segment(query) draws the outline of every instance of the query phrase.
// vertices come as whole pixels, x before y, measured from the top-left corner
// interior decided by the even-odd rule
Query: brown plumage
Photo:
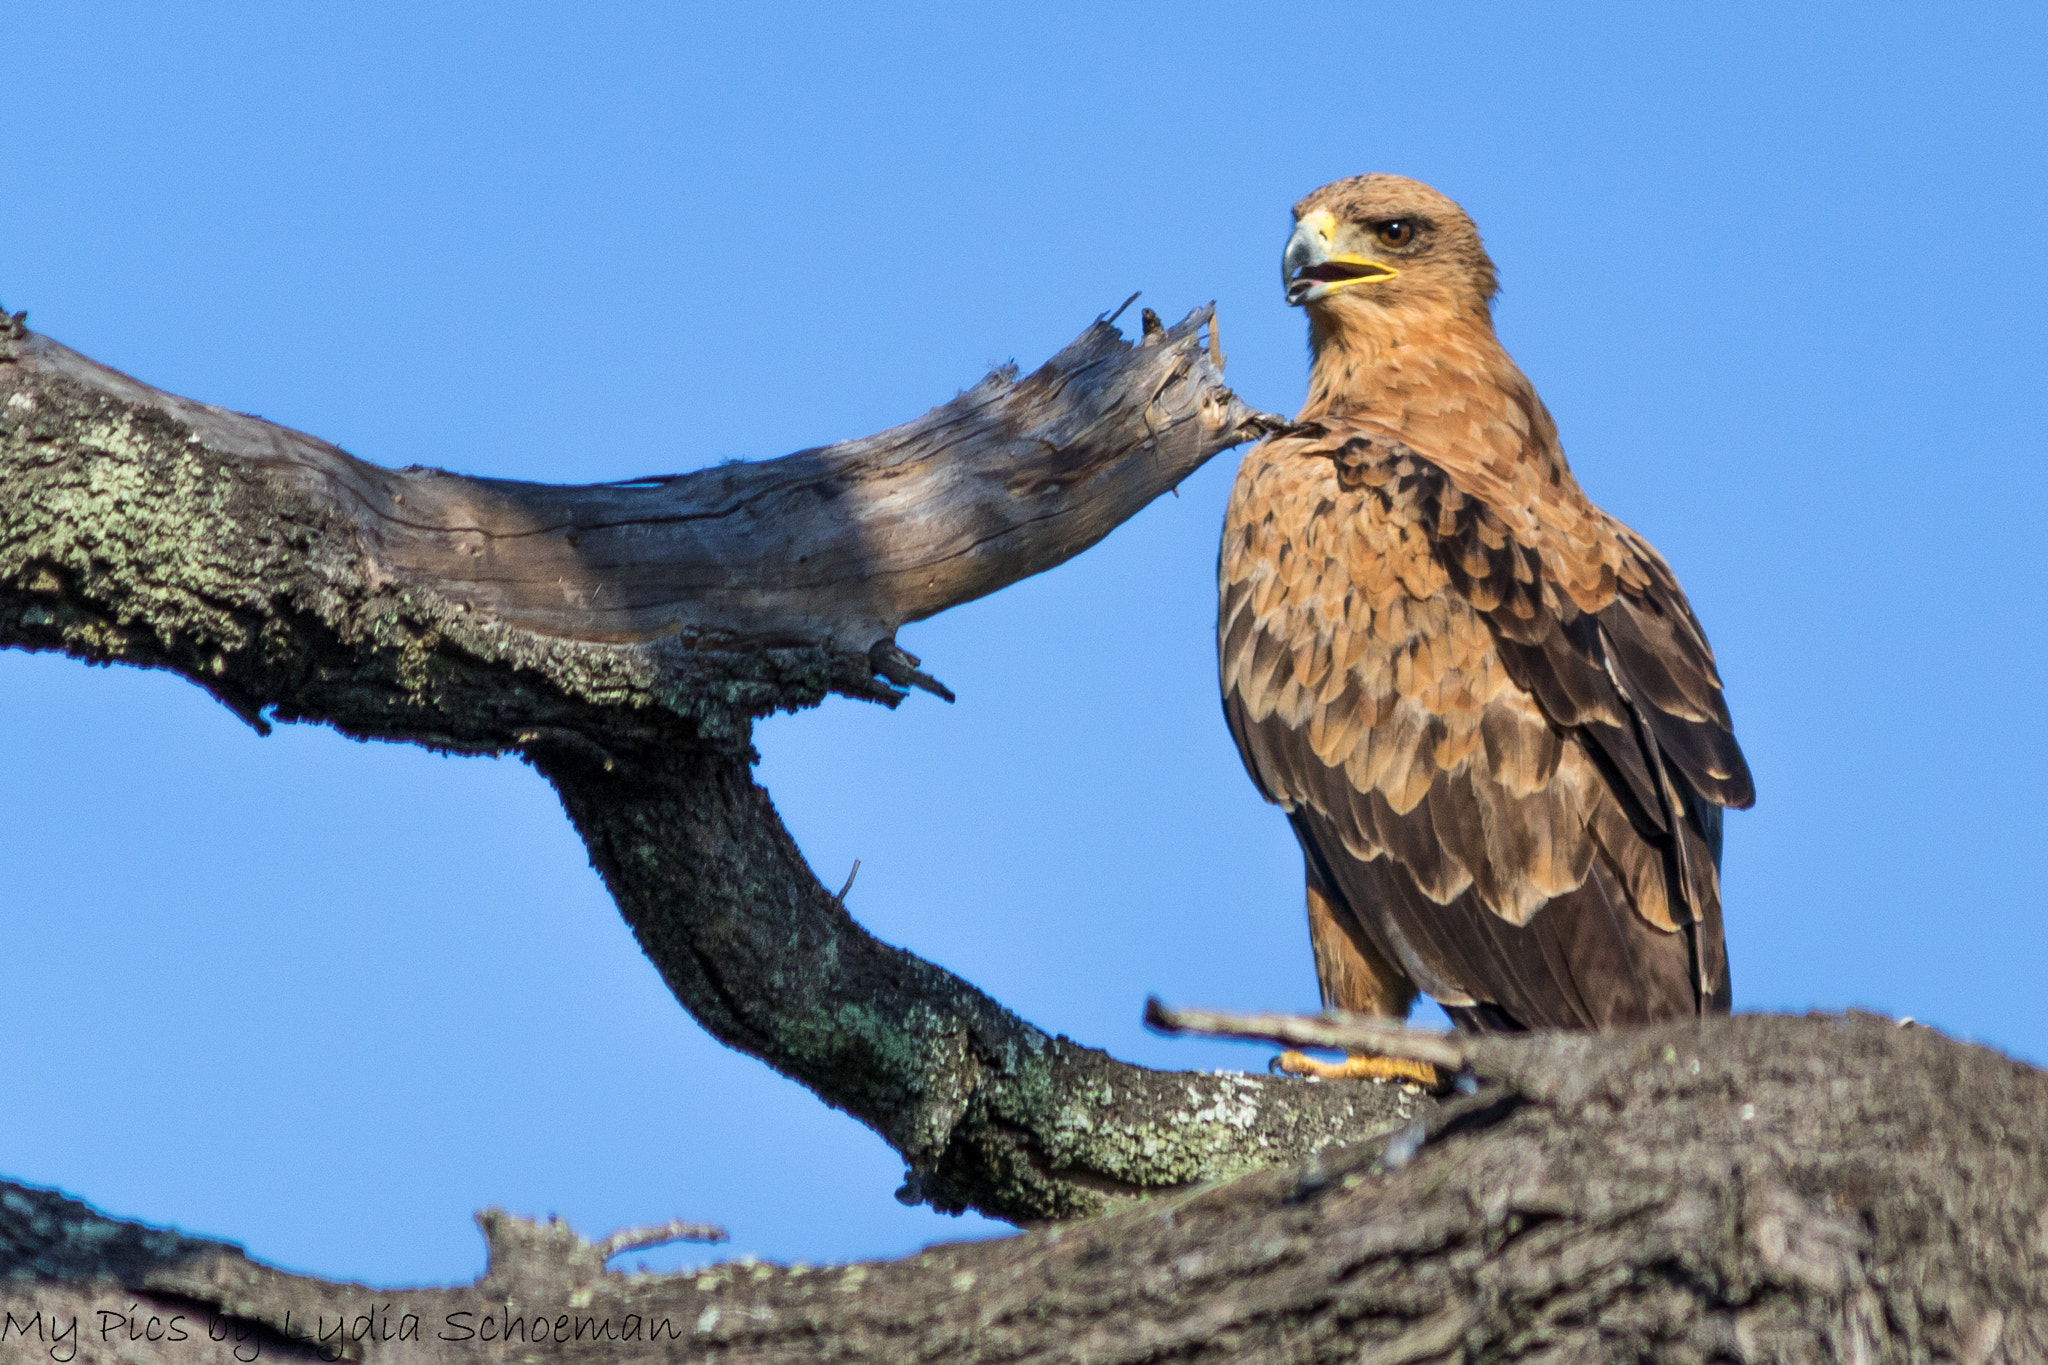
[[[1610,1027],[1728,1010],[1730,996],[1719,899],[1720,810],[1754,799],[1709,645],[1671,571],[1645,540],[1588,501],[1568,467],[1549,413],[1493,334],[1494,269],[1469,218],[1445,196],[1408,179],[1374,174],[1331,184],[1300,202],[1285,264],[1290,301],[1307,305],[1313,362],[1309,396],[1294,429],[1263,442],[1245,458],[1230,501],[1220,558],[1219,663],[1226,716],[1248,770],[1267,797],[1287,810],[1305,853],[1312,943],[1326,1006],[1403,1016],[1419,986],[1465,1027]]]

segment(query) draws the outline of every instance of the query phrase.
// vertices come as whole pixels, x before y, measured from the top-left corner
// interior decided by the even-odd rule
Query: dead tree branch
[[[372,1365],[459,1365],[516,1359],[626,1362],[806,1362],[826,1360],[1278,1362],[1925,1362],[2020,1365],[2048,1359],[2048,1075],[1990,1051],[1872,1016],[1794,1019],[1751,1016],[1620,1034],[1473,1039],[1473,1067],[1489,1084],[1394,1137],[1331,1148],[1313,1160],[999,1241],[940,1246],[899,1262],[818,1268],[737,1262],[682,1276],[607,1272],[602,1250],[564,1226],[483,1214],[490,1270],[472,1287],[383,1291],[289,1275],[248,1260],[235,1248],[109,1220],[47,1191],[0,1187],[0,1295],[7,1310],[45,1335],[0,1344],[7,1361],[40,1359],[68,1324],[82,1365],[210,1365],[228,1360],[346,1358]],[[177,1313],[187,1342],[161,1340]]]
[[[1469,1050],[1449,1033],[1410,1028],[1395,1022],[1330,1010],[1316,1016],[1266,1014],[1244,1015],[1193,1009],[1169,1009],[1155,998],[1147,1000],[1145,1023],[1162,1033],[1207,1035],[1406,1058],[1457,1071],[1466,1066]]]
[[[470,753],[520,752],[553,782],[626,919],[680,1001],[707,1028],[864,1121],[904,1155],[905,1197],[1025,1222],[1103,1211],[1121,1197],[1177,1189],[1404,1121],[1417,1101],[1393,1089],[1148,1071],[1036,1030],[960,979],[866,934],[810,870],[749,770],[751,719],[838,693],[895,704],[911,684],[943,691],[895,642],[896,628],[1065,561],[1223,450],[1274,424],[1232,395],[1203,347],[1206,308],[1132,346],[1100,322],[1030,376],[1000,371],[922,417],[876,436],[768,461],[604,486],[562,487],[375,467],[313,437],[154,390],[5,319],[0,343],[0,645],[176,671],[262,730],[276,720],[323,722],[350,734]]]

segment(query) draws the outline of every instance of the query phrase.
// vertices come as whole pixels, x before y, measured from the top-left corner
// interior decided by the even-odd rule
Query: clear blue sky
[[[1871,1007],[2048,1059],[2043,554],[2044,22],[2038,6],[1318,6],[462,7],[404,6],[17,5],[7,18],[9,123],[0,300],[67,344],[161,386],[316,432],[371,460],[564,482],[635,476],[790,451],[908,419],[1010,357],[1033,366],[1134,288],[1165,315],[1217,298],[1234,382],[1254,404],[1291,411],[1304,387],[1303,323],[1277,289],[1289,204],[1325,180],[1377,168],[1434,182],[1474,213],[1503,272],[1500,330],[1553,409],[1586,488],[1665,551],[1715,641],[1761,799],[1729,824],[1726,904],[1739,1009]],[[517,761],[453,760],[291,728],[263,741],[175,678],[0,654],[0,1026],[9,1056],[0,1173],[81,1193],[114,1212],[235,1238],[282,1265],[387,1283],[464,1279],[482,1268],[472,1208],[561,1213],[590,1233],[677,1216],[726,1222],[738,1251],[815,1261],[883,1254],[998,1227],[897,1206],[898,1162],[877,1138],[694,1026],[635,950],[547,786]],[[1224,1007],[1311,1007],[1315,999],[1291,836],[1242,775],[1213,695],[1213,564],[1230,454],[1069,566],[904,632],[961,702],[914,698],[895,714],[844,700],[760,727],[761,774],[825,882],[863,860],[850,906],[873,931],[959,971],[1038,1024],[1155,1065],[1260,1067],[1263,1051],[1153,1039],[1136,1022],[1144,995]]]

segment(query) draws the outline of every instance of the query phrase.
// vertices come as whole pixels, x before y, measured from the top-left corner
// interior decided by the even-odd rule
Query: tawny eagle
[[[1252,780],[1287,812],[1305,856],[1311,944],[1325,1007],[1404,1018],[1419,988],[1465,1029],[1603,1028],[1727,1012],[1731,999],[1718,884],[1723,807],[1749,807],[1754,795],[1709,644],[1668,565],[1643,538],[1590,502],[1569,469],[1550,413],[1495,336],[1491,312],[1497,276],[1472,220],[1446,196],[1407,178],[1372,174],[1330,184],[1300,201],[1282,262],[1287,301],[1307,311],[1312,359],[1308,397],[1294,427],[1262,442],[1243,461],[1229,504],[1219,561],[1219,669],[1227,721]]]

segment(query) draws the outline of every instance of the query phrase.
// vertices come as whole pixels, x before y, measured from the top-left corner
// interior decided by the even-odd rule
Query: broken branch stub
[[[897,694],[877,678],[944,691],[893,643],[896,629],[1065,562],[1221,451],[1271,429],[1279,420],[1250,409],[1229,390],[1200,341],[1213,304],[1140,348],[1100,321],[1028,377],[1006,366],[926,415],[876,435],[764,461],[729,463],[685,474],[598,485],[564,486],[375,467],[307,434],[157,391],[19,326],[9,345],[17,418],[34,416],[38,386],[59,381],[111,402],[105,417],[166,419],[185,429],[193,448],[227,460],[352,532],[350,577],[381,592],[432,596],[454,617],[540,638],[642,656],[653,692],[673,673],[695,684],[700,670],[676,667],[685,653],[816,650],[837,657],[833,689],[881,700]]]

